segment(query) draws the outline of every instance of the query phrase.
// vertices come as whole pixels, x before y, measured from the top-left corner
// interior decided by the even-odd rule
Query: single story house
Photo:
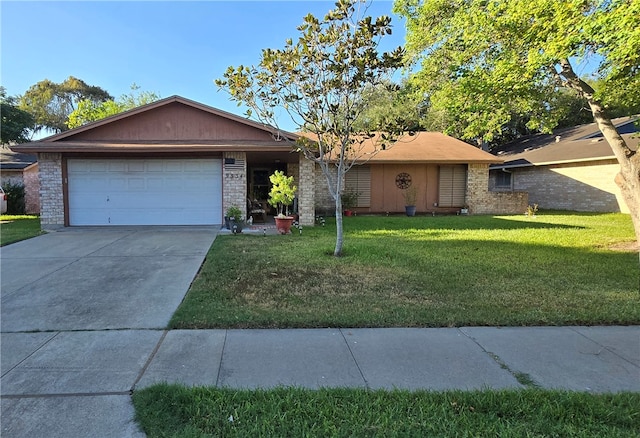
[[[523,137],[502,147],[496,154],[505,161],[490,165],[490,190],[495,191],[527,191],[529,195],[529,202],[538,204],[540,208],[593,212],[629,212],[615,180],[620,168],[618,163],[608,143],[603,137],[595,123],[556,130],[551,134],[539,134]],[[631,149],[637,150],[639,141],[635,117],[614,118],[613,122]]]
[[[45,228],[82,225],[185,225],[222,224],[225,210],[234,204],[246,213],[248,198],[265,204],[269,188],[269,175],[277,169],[295,177],[298,188],[297,207],[302,225],[314,225],[316,208],[326,208],[328,197],[324,180],[316,165],[297,152],[287,140],[295,140],[297,136],[176,95],[93,123],[33,142],[13,146],[16,152],[37,154],[40,176],[41,225]],[[491,193],[488,189],[489,165],[503,160],[443,134],[422,133],[397,145],[354,169],[346,185],[362,192],[358,208],[365,212],[399,212],[405,210],[397,184],[398,174],[408,174],[423,191],[419,211],[450,211],[467,205],[475,213],[520,211],[526,204],[526,193]]]
[[[38,166],[36,154],[26,154],[13,151],[8,147],[2,146],[0,149],[0,173],[1,185],[4,187],[8,184],[24,186],[25,192],[25,213],[30,214],[40,214],[40,208],[39,189]]]
[[[490,164],[500,162],[499,158],[467,143],[438,132],[418,132],[413,135],[405,135],[389,148],[380,151],[367,160],[355,165],[346,175],[345,191],[357,194],[357,205],[353,210],[359,213],[396,213],[405,211],[405,200],[403,194],[408,187],[416,189],[416,212],[421,213],[456,213],[466,207],[473,213],[519,213],[527,207],[527,193],[492,193],[488,191],[488,168]],[[368,158],[367,152],[375,150],[372,141],[363,145],[364,156]],[[316,192],[316,199],[323,199],[326,194]],[[325,200],[331,209],[333,201]]]

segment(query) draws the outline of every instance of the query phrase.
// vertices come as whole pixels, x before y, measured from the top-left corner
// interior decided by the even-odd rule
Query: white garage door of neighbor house
[[[220,159],[69,159],[67,163],[69,216],[69,225],[205,225],[221,223],[222,213],[222,165]]]

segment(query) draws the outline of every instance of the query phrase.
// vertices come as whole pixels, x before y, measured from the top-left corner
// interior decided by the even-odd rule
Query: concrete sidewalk
[[[278,386],[296,386],[309,388],[332,387],[359,387],[375,389],[444,390],[452,389],[515,388],[525,387],[518,381],[524,377],[540,387],[597,392],[640,391],[640,327],[564,327],[496,328],[466,327],[462,328],[328,329],[260,330],[177,330],[167,332],[136,388],[163,381],[177,382],[189,385],[211,385],[236,388],[266,388]]]
[[[129,397],[131,392],[158,382],[166,382],[236,388],[268,388],[276,386],[323,387],[346,387],[424,390],[522,388],[531,383],[539,387],[594,392],[640,391],[640,327],[557,327],[501,328],[472,327],[428,329],[317,329],[275,330],[126,330],[2,333],[2,435],[17,437],[144,436],[134,422]]]

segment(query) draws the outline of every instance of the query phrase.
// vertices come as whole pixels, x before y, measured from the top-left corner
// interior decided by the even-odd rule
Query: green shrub
[[[242,220],[242,212],[237,206],[233,205],[227,209],[226,213],[226,217],[230,219],[241,220]]]
[[[7,214],[17,215],[21,215],[25,213],[25,188],[23,184],[19,183],[16,184],[11,182],[7,182],[2,187],[4,191],[7,196]]]

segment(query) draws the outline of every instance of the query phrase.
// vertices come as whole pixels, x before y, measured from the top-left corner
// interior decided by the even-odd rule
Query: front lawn
[[[369,391],[362,389],[329,389],[313,390],[280,388],[271,390],[242,391],[201,387],[189,389],[181,386],[161,384],[135,392],[133,398],[137,420],[149,437],[364,437],[459,437],[491,436],[514,437],[636,437],[640,426],[640,393],[594,394],[543,390],[450,392]]]
[[[335,240],[335,223],[328,219],[326,227],[308,227],[289,236],[233,235],[218,236],[188,294],[170,322],[171,328],[358,327],[417,327],[483,325],[555,325],[640,324],[638,252],[613,250],[616,245],[635,240],[629,215],[606,214],[541,213],[535,218],[520,216],[455,216],[385,217],[363,216],[345,218],[345,256],[338,259],[331,256]]]
[[[10,215],[2,215],[0,218],[0,246],[4,246],[19,241],[34,237],[42,233],[39,218],[38,216],[20,215],[16,216]]]

